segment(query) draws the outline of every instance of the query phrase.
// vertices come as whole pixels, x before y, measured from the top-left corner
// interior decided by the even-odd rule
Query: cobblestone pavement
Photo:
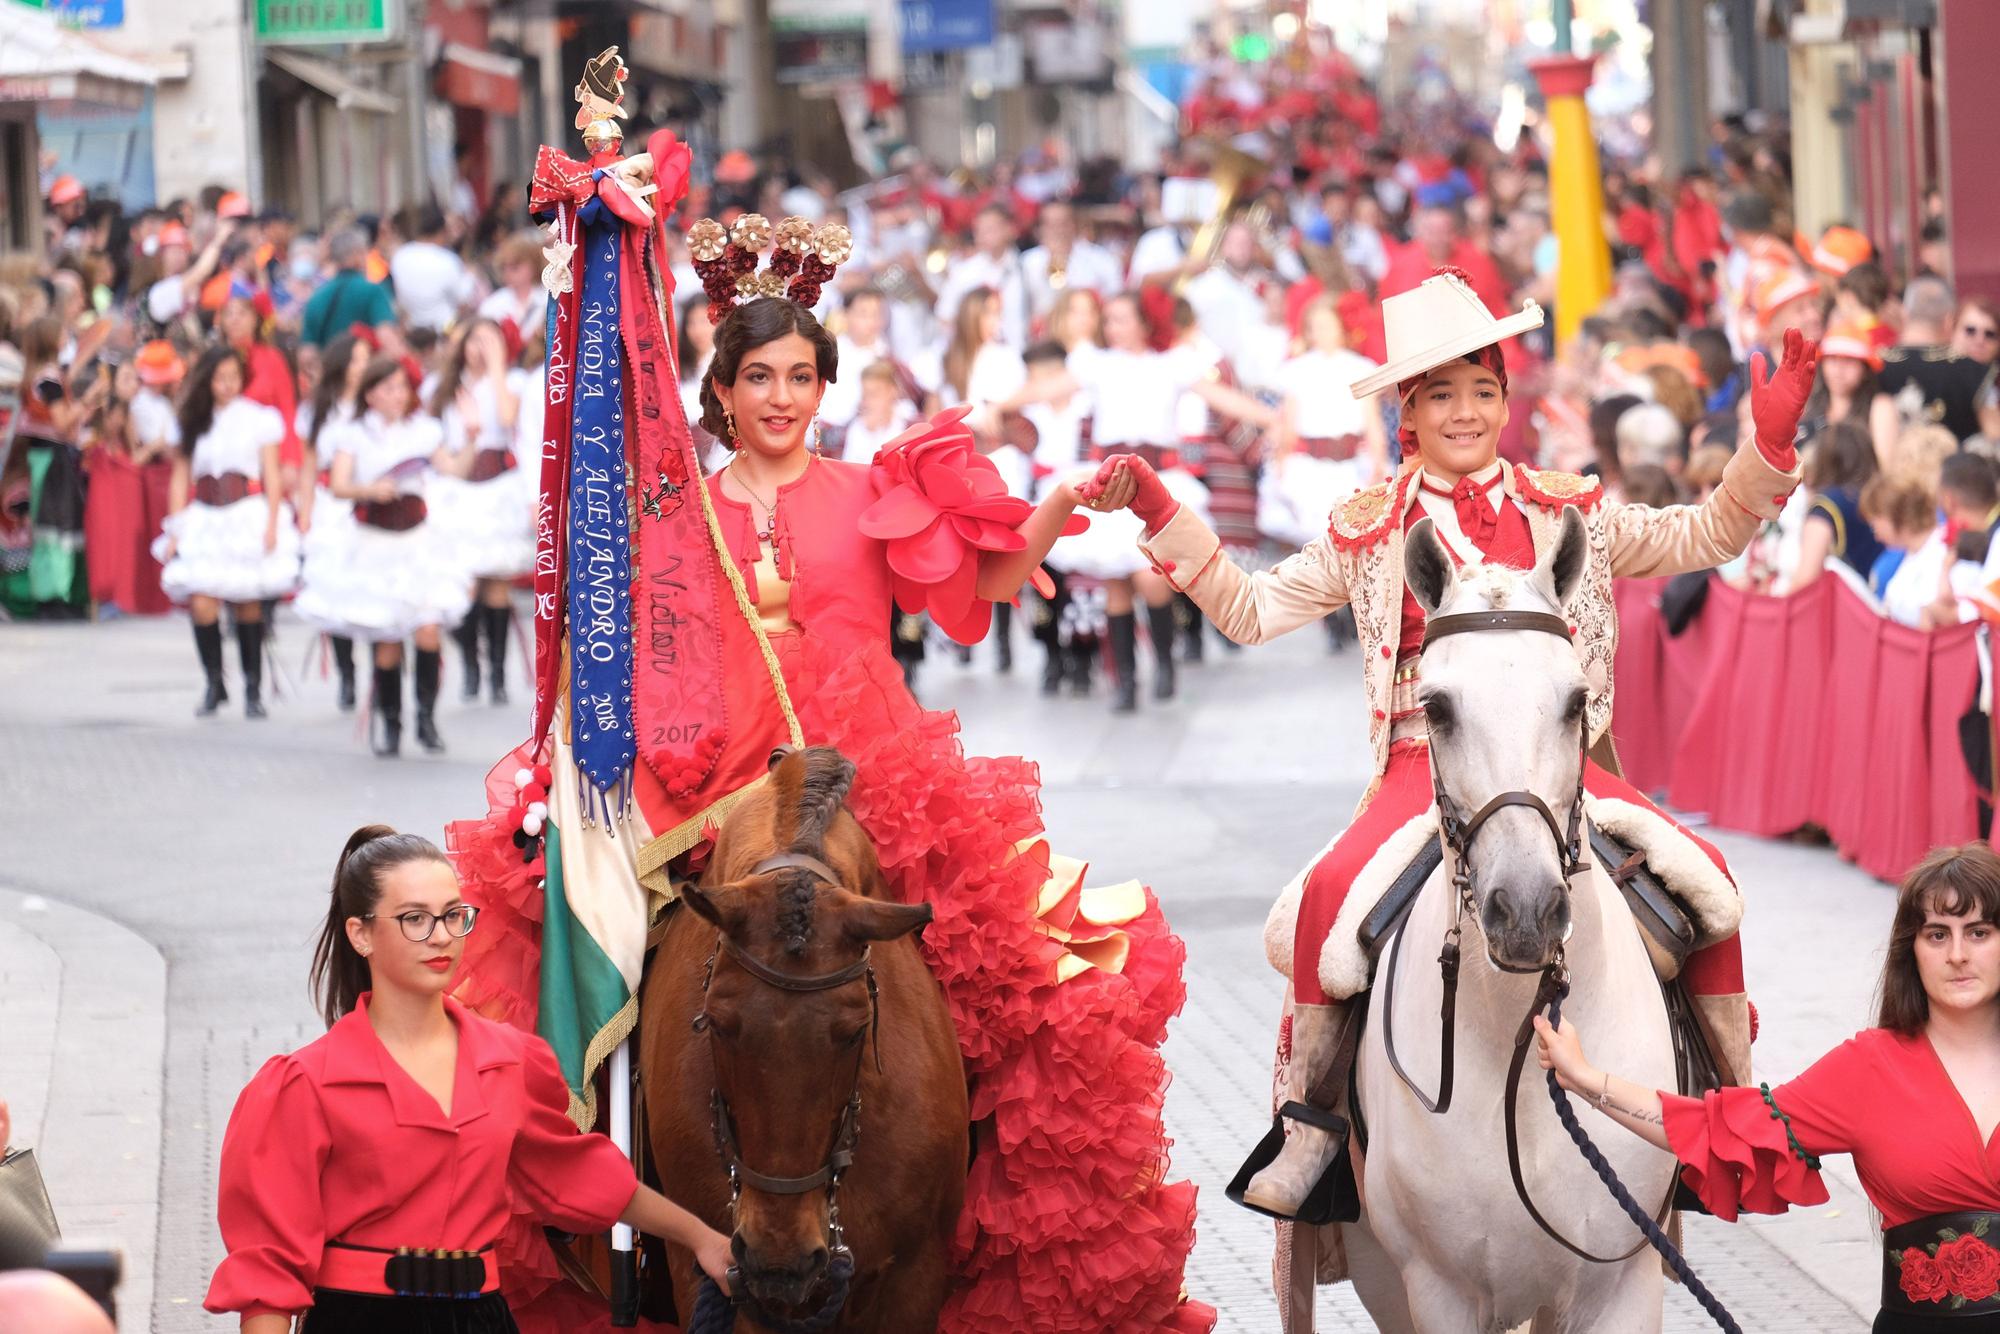
[[[0,887],[109,920],[165,960],[164,1078],[132,1092],[125,1124],[79,1124],[72,1136],[98,1135],[97,1153],[67,1153],[50,1173],[58,1206],[118,1235],[152,1283],[150,1327],[142,1282],[127,1285],[124,1327],[173,1333],[224,1328],[198,1308],[218,1252],[213,1195],[220,1135],[236,1093],[262,1060],[319,1032],[303,980],[334,853],[355,825],[379,819],[436,836],[445,821],[478,813],[485,769],[516,739],[526,711],[446,702],[440,717],[451,754],[384,764],[369,756],[352,719],[339,715],[297,623],[282,620],[276,654],[291,687],[266,723],[191,718],[198,677],[183,619],[0,630],[0,807],[9,813]],[[1181,700],[1111,719],[1102,699],[1043,701],[1034,690],[1039,651],[1025,647],[1015,676],[996,677],[986,647],[969,669],[934,651],[919,684],[927,703],[961,710],[971,751],[1025,753],[1041,762],[1053,841],[1115,879],[1139,874],[1155,885],[1189,948],[1189,1002],[1168,1046],[1177,1171],[1200,1183],[1204,1209],[1188,1287],[1222,1309],[1224,1330],[1274,1330],[1267,1223],[1225,1202],[1221,1187],[1268,1118],[1269,1052],[1282,983],[1263,961],[1260,928],[1272,895],[1348,816],[1368,776],[1357,666],[1308,633],[1264,649],[1225,656],[1211,640],[1208,663],[1185,670]],[[1760,1075],[1786,1076],[1865,1023],[1891,895],[1828,851],[1722,836],[1752,903],[1745,936],[1751,989],[1761,1008]],[[1844,1159],[1830,1170],[1833,1204],[1801,1216],[1734,1226],[1693,1219],[1686,1244],[1691,1260],[1748,1330],[1863,1331],[1877,1273],[1872,1220]],[[134,1058],[101,1028],[72,1030],[46,999],[78,940],[20,912],[18,896],[0,896],[0,1076],[20,1083],[17,1140],[55,1142],[76,1071],[106,1071],[123,1090]],[[134,1157],[157,1166],[157,1229],[102,1213]],[[1322,1291],[1322,1331],[1372,1328],[1345,1287]],[[1668,1330],[1709,1327],[1683,1292],[1669,1296]],[[38,1090],[36,1069],[56,1071],[52,1085]]]

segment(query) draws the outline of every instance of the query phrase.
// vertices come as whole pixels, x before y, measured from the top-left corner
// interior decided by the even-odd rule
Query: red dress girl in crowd
[[[1641,1087],[1589,1064],[1578,1031],[1565,1019],[1559,1031],[1537,1016],[1540,1061],[1567,1090],[1586,1098],[1624,1127],[1682,1161],[1684,1179],[1714,1215],[1730,1222],[1742,1211],[1773,1214],[1830,1198],[1819,1173],[1823,1155],[1849,1153],[1885,1234],[1883,1305],[1872,1326],[1874,1334],[1969,1334],[2000,1329],[2000,1195],[1993,1166],[2000,1145],[2000,857],[1983,843],[1935,850],[1900,887],[1879,990],[1878,1025],[1855,1035],[1786,1084],[1716,1090],[1697,1100]]]
[[[303,1313],[302,1334],[502,1334],[517,1328],[500,1289],[493,1244],[510,1215],[510,1191],[553,1225],[589,1233],[621,1220],[691,1249],[705,1272],[727,1289],[728,1241],[636,1178],[629,1162],[606,1137],[579,1134],[567,1117],[568,1093],[553,1053],[541,1039],[470,1013],[446,995],[478,911],[463,901],[451,866],[437,847],[419,837],[371,825],[356,831],[341,854],[312,972],[329,1028],[325,1037],[267,1062],[240,1095],[224,1137],[218,1197],[219,1224],[228,1253],[214,1275],[205,1304],[212,1313],[238,1312],[244,1334],[284,1334]]]

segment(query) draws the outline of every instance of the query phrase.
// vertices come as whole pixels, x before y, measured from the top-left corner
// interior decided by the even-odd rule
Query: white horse
[[[1456,1096],[1444,1113],[1430,1114],[1391,1066],[1384,1040],[1389,1023],[1410,1078],[1434,1099],[1440,1080],[1441,945],[1460,912],[1451,854],[1420,893],[1407,918],[1389,1014],[1389,966],[1379,979],[1358,1057],[1360,1098],[1367,1134],[1363,1222],[1342,1227],[1357,1291],[1382,1330],[1441,1334],[1496,1334],[1546,1313],[1560,1331],[1659,1331],[1664,1285],[1659,1258],[1646,1248],[1616,1264],[1587,1263],[1543,1234],[1517,1198],[1508,1167],[1502,1104],[1517,1032],[1537,991],[1538,974],[1562,952],[1572,989],[1564,1009],[1592,1039],[1595,1060],[1658,1088],[1674,1088],[1675,1064],[1661,989],[1630,912],[1585,843],[1585,869],[1565,881],[1563,839],[1530,804],[1498,808],[1472,835],[1466,862],[1471,872],[1456,1009]],[[1439,638],[1423,651],[1421,688],[1445,810],[1465,822],[1503,791],[1534,793],[1566,834],[1579,793],[1587,681],[1569,640],[1557,631],[1492,626]],[[1586,571],[1586,526],[1572,509],[1551,555],[1526,574],[1475,564],[1458,571],[1426,519],[1410,533],[1405,558],[1408,585],[1431,618],[1505,610],[1562,616]],[[1531,1049],[1518,1093],[1522,1176],[1541,1213],[1578,1245],[1599,1256],[1623,1256],[1640,1236],[1559,1125]],[[1668,1191],[1675,1163],[1573,1097],[1581,1121],[1643,1209],[1655,1208]]]

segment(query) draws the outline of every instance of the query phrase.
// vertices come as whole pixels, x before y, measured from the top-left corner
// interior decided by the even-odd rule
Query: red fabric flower
[[[1026,542],[1016,530],[1033,511],[1028,502],[1009,495],[997,468],[975,448],[972,432],[962,422],[970,409],[961,405],[912,427],[880,452],[875,459],[877,499],[859,519],[862,534],[885,541],[896,603],[906,614],[927,611],[942,630],[960,643],[975,643],[985,635],[991,620],[991,604],[976,595],[982,553],[1022,551]]]
[[[1943,1274],[1952,1295],[1971,1301],[1985,1300],[2000,1291],[2000,1253],[1976,1236],[1966,1232],[1940,1246],[1936,1256],[1936,1264]]]
[[[645,148],[653,159],[654,181],[658,188],[651,202],[658,217],[665,218],[671,215],[686,194],[689,184],[692,158],[690,148],[679,140],[672,130],[662,129],[650,134]]]
[[[1905,1250],[1902,1255],[1899,1284],[1903,1293],[1913,1301],[1941,1302],[1950,1293],[1945,1271],[1940,1264],[1922,1249],[1913,1247]]]

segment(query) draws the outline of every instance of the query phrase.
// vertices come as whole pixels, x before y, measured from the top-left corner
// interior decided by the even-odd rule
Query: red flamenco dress
[[[1662,1092],[1665,1130],[1686,1182],[1715,1216],[1733,1222],[1740,1212],[1780,1214],[1793,1205],[1820,1205],[1830,1198],[1818,1171],[1820,1155],[1851,1154],[1863,1190],[1881,1217],[1885,1243],[1884,1308],[1873,1327],[1882,1334],[1928,1334],[1933,1329],[1970,1332],[2000,1327],[2000,1248],[2000,1206],[2000,1133],[1986,1139],[1926,1035],[1864,1030],[1823,1057],[1798,1077],[1775,1088],[1725,1088],[1695,1100]]]
[[[1194,1240],[1195,1186],[1167,1180],[1169,1146],[1161,1115],[1167,1077],[1159,1046],[1185,999],[1183,946],[1142,884],[1084,888],[1085,865],[1052,853],[1043,837],[1038,767],[1023,758],[967,756],[954,713],[923,710],[907,690],[888,646],[891,606],[926,612],[960,642],[978,642],[992,614],[975,592],[981,554],[1021,550],[1026,504],[1011,497],[952,412],[914,428],[867,466],[814,457],[800,477],[778,490],[769,543],[760,542],[752,508],[727,496],[717,475],[706,482],[728,553],[743,578],[808,743],[838,747],[858,768],[847,805],[873,841],[891,894],[935,907],[922,950],[948,998],[971,1090],[976,1149],[954,1247],[954,1287],[938,1328],[951,1334],[1097,1334],[1211,1330],[1216,1312],[1182,1293],[1183,1267]],[[478,934],[487,946],[534,939],[535,896],[505,894],[487,908]],[[520,962],[467,955],[467,967],[514,972]]]

